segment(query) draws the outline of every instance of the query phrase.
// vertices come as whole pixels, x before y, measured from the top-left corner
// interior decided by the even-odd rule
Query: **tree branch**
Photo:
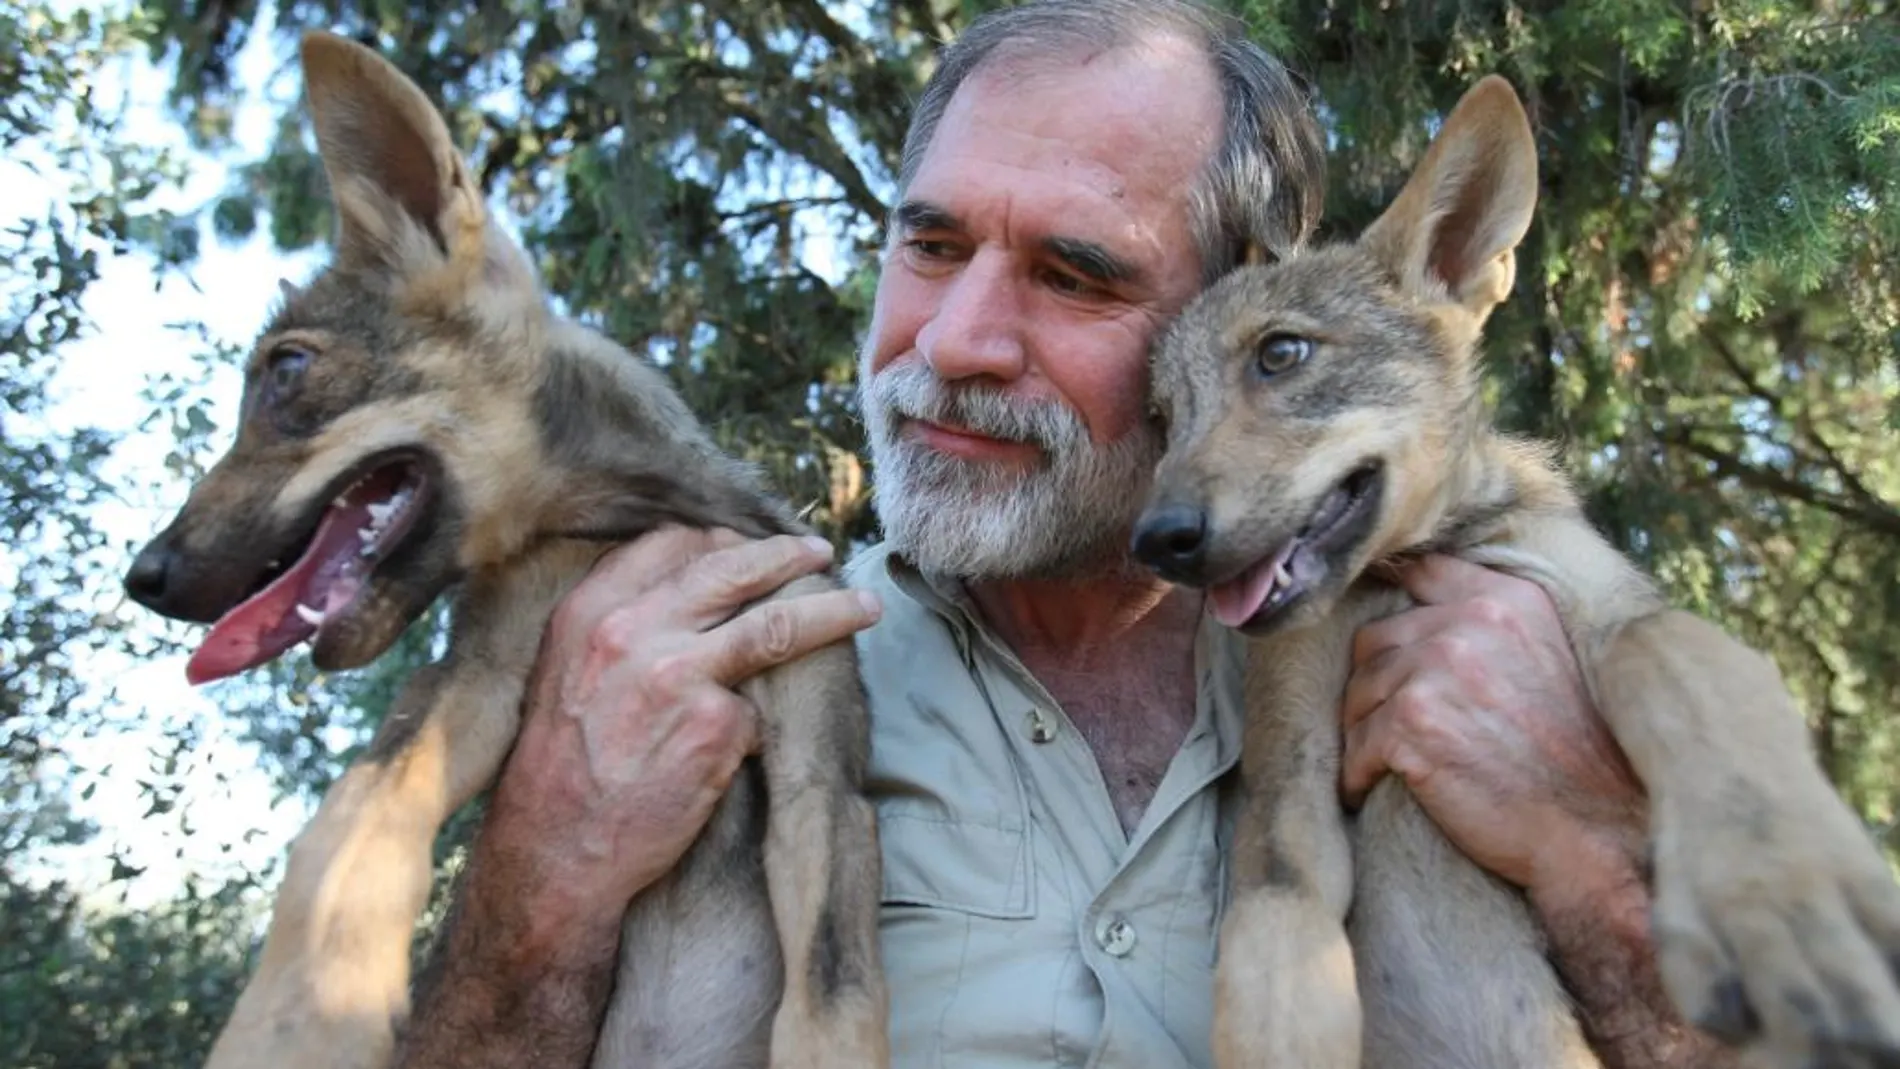
[[[1818,449],[1821,455],[1819,462],[1837,475],[1850,494],[1868,506],[1880,509],[1891,507],[1881,497],[1872,492],[1809,418],[1805,410],[1791,420],[1799,432]],[[1750,394],[1778,411],[1785,399],[1764,386],[1743,363],[1730,345],[1705,324],[1699,331],[1731,373]]]
[[[1885,536],[1900,540],[1900,511],[1878,502],[1862,506],[1846,502],[1778,472],[1748,463],[1736,455],[1696,438],[1691,427],[1666,427],[1661,436],[1663,441],[1686,449],[1712,463],[1718,475],[1731,476],[1748,485],[1806,503]]]

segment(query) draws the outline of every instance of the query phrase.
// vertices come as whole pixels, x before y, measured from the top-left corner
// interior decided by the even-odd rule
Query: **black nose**
[[[1202,564],[1206,543],[1206,515],[1200,508],[1177,504],[1158,507],[1145,513],[1135,528],[1132,550],[1138,559],[1164,576],[1173,579],[1192,579]]]
[[[167,598],[173,555],[167,546],[155,541],[143,549],[135,559],[124,578],[124,586],[128,594],[139,603],[160,612]]]

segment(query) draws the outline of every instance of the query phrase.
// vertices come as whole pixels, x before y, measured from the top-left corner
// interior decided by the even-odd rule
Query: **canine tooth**
[[[325,614],[321,611],[298,603],[295,607],[296,614],[305,622],[314,627],[321,626],[325,618]]]
[[[369,514],[373,524],[380,526],[386,523],[395,510],[395,505],[386,503],[371,503],[366,506],[366,510]]]

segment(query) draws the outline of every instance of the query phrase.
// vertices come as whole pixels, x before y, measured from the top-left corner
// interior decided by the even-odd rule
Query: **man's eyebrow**
[[[1102,284],[1137,282],[1143,277],[1139,267],[1097,243],[1080,239],[1061,237],[1051,237],[1043,240],[1042,245],[1046,252],[1063,262],[1071,269],[1090,280]]]
[[[908,200],[896,207],[893,215],[898,227],[904,231],[957,231],[962,229],[962,224],[951,212],[940,206],[926,201]]]

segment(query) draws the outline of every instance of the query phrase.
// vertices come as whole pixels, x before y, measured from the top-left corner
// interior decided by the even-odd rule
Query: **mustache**
[[[990,388],[946,383],[919,362],[888,367],[871,378],[866,390],[866,400],[886,414],[959,428],[987,437],[1034,445],[1058,455],[1085,445],[1089,436],[1078,414],[1059,401],[1017,397]]]

